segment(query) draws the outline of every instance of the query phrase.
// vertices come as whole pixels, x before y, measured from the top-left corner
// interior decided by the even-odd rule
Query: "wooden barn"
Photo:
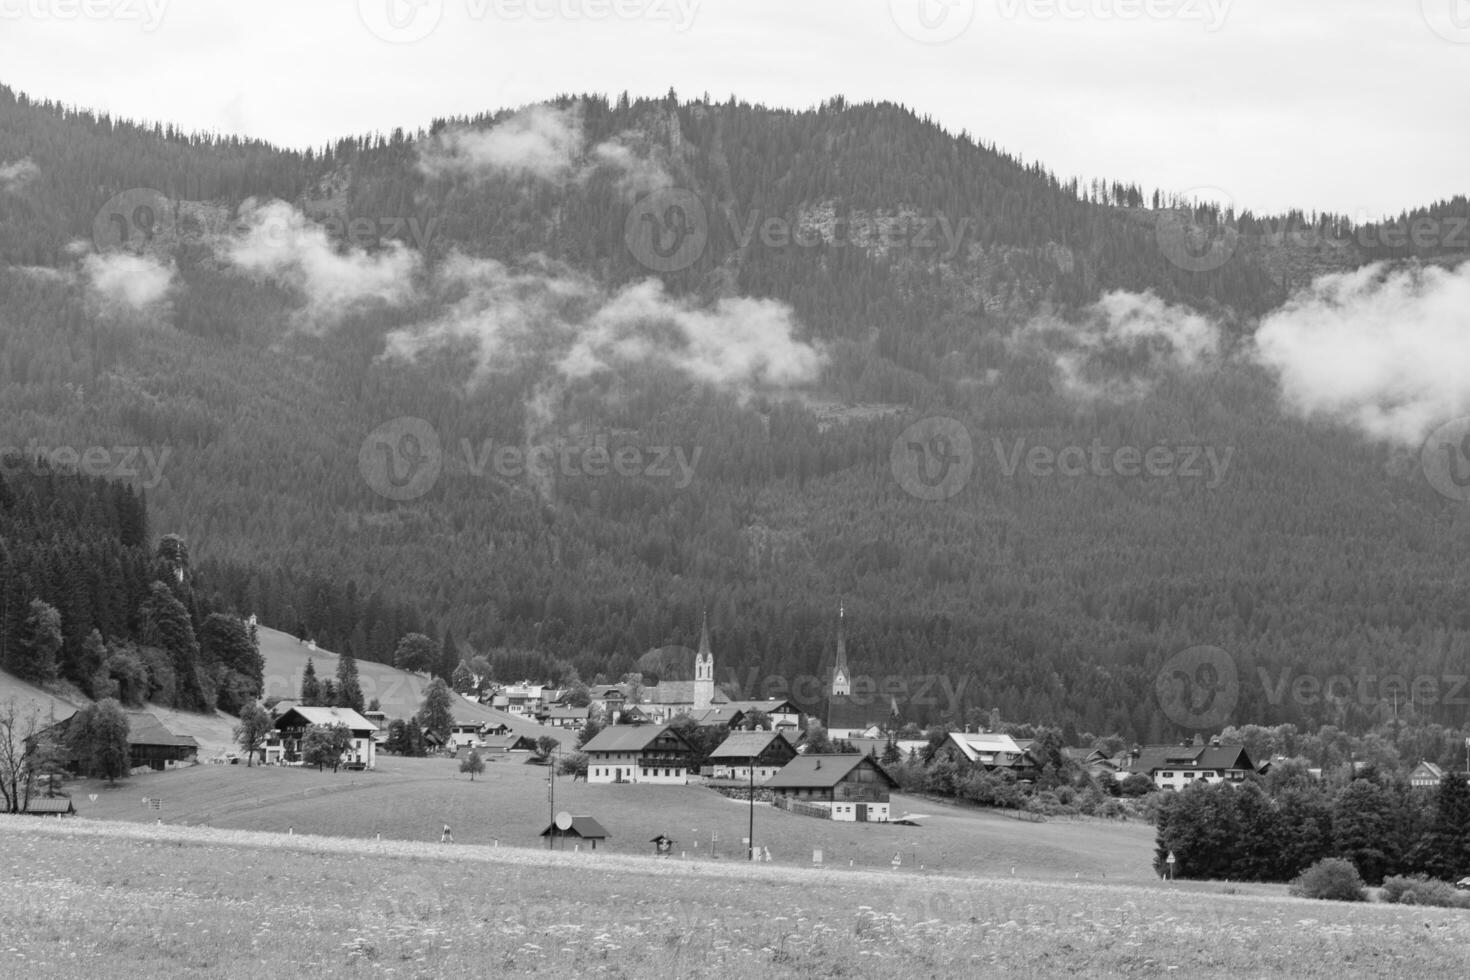
[[[795,758],[765,784],[774,792],[776,805],[781,808],[815,815],[823,813],[832,820],[864,822],[887,822],[890,818],[890,793],[899,785],[870,755],[806,755]]]

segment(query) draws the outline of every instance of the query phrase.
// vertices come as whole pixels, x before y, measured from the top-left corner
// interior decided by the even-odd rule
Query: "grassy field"
[[[376,773],[335,773],[287,767],[204,766],[131,778],[112,788],[92,780],[72,785],[71,794],[84,818],[212,826],[222,828],[435,842],[448,822],[458,843],[534,847],[550,819],[545,767],[525,765],[519,756],[488,763],[486,772],[472,783],[451,760],[382,757]],[[988,812],[957,808],[896,796],[894,810],[928,814],[919,827],[822,821],[756,805],[756,840],[781,865],[808,865],[819,847],[828,866],[890,869],[895,853],[905,868],[1000,875],[1055,879],[1142,881],[1151,879],[1152,829],[1143,825],[1090,820],[1032,823]],[[651,854],[650,838],[667,833],[689,860],[735,857],[747,832],[749,807],[700,787],[590,785],[560,777],[556,787],[556,809],[596,817],[612,836],[599,850],[628,855]],[[142,806],[144,797],[164,800],[158,812]]]
[[[1463,975],[1470,946],[1470,917],[1463,912],[1411,907],[1313,902],[1277,896],[1202,894],[1165,885],[1061,882],[669,861],[615,855],[279,835],[171,826],[0,818],[0,971],[25,978],[256,978],[270,976],[433,978],[495,976],[586,977],[850,978],[1125,976],[1324,978]]]
[[[258,633],[262,655],[265,661],[264,697],[295,698],[299,693],[302,674],[308,659],[312,660],[319,679],[331,679],[335,677],[340,657],[323,649],[311,650],[291,635],[261,626]],[[367,661],[357,661],[359,680],[365,699],[369,702],[376,698],[390,719],[412,717],[419,709],[430,677]],[[575,741],[575,736],[564,730],[546,728],[521,717],[456,698],[454,712],[456,720],[463,723],[505,723],[515,732],[536,737],[549,735],[561,741]]]

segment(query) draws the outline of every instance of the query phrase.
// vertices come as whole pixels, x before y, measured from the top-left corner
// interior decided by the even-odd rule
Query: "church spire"
[[[700,655],[708,655],[712,656],[712,652],[708,624],[707,610],[704,610],[699,650]]]
[[[848,664],[845,643],[845,606],[840,605],[835,658],[832,682],[832,695],[837,696],[847,696],[851,694],[850,681],[850,672]]]

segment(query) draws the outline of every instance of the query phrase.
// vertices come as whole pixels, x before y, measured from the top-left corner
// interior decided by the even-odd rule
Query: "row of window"
[[[592,768],[592,775],[599,777],[611,777],[616,778],[622,775],[622,769],[604,768]],[[641,767],[641,775],[646,778],[659,776],[661,771],[657,768]],[[676,777],[684,775],[682,770],[665,768],[661,770],[663,777]]]

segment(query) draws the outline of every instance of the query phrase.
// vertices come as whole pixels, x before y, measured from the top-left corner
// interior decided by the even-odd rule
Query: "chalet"
[[[936,755],[945,757],[958,764],[976,766],[988,771],[1003,770],[1013,772],[1019,779],[1035,778],[1039,769],[1027,749],[1029,742],[1024,746],[1009,735],[994,732],[984,733],[950,732],[944,743],[936,751]]]
[[[518,684],[507,685],[499,692],[494,706],[525,717],[533,717],[536,711],[545,705],[546,688],[542,685],[524,681]],[[504,697],[504,704],[500,704],[500,697]]]
[[[448,744],[456,753],[460,747],[477,745],[481,741],[482,727],[479,723],[463,723],[457,722],[451,726]]]
[[[554,822],[538,836],[556,839],[574,839],[591,841],[593,850],[596,850],[598,841],[604,841],[610,836],[597,820],[589,816],[572,815],[571,826],[565,830],[560,829]]]
[[[1417,788],[1436,788],[1440,786],[1446,775],[1446,770],[1434,763],[1423,760],[1409,775],[1410,786]]]
[[[484,737],[478,747],[482,755],[493,754],[526,753],[534,752],[537,748],[536,741],[528,736],[511,734],[505,735],[489,735]]]
[[[1240,783],[1257,770],[1242,746],[1220,746],[1199,744],[1176,746],[1147,746],[1136,749],[1131,754],[1126,769],[1118,772],[1118,779],[1137,773],[1148,776],[1158,788],[1179,790],[1198,782]]]
[[[297,705],[275,718],[274,728],[265,745],[265,759],[268,764],[299,764],[302,760],[301,745],[308,729],[315,726],[328,726],[345,725],[352,733],[352,745],[343,755],[342,760],[345,765],[375,768],[377,727],[356,711],[348,708],[332,707],[310,707]]]
[[[797,729],[800,723],[801,713],[789,699],[731,701],[702,710],[692,710],[688,713],[700,727],[721,727],[734,730],[746,727],[752,715],[759,713],[769,718],[772,729],[786,728]]]
[[[586,724],[590,715],[590,707],[575,707],[567,705],[554,705],[540,709],[535,715],[536,721],[540,724],[550,727],[569,729],[579,729]]]
[[[614,725],[604,729],[581,749],[588,756],[588,783],[638,783],[685,784],[693,756],[693,748],[680,732],[665,725],[644,726]]]
[[[798,755],[790,741],[778,732],[732,732],[709,756],[714,779],[728,779],[763,783],[774,776]]]
[[[197,762],[199,744],[192,736],[172,734],[152,713],[141,711],[127,711],[130,768],[137,769],[146,767],[161,771],[166,769],[192,765]],[[61,746],[66,744],[69,726],[76,720],[77,715],[73,715],[48,730]],[[70,752],[64,751],[59,761],[65,768],[75,771],[78,767],[78,761]]]
[[[776,806],[840,821],[887,822],[890,817],[890,792],[898,787],[896,781],[868,755],[811,755],[796,757],[765,784],[774,792]]]
[[[604,684],[592,686],[589,690],[589,695],[592,706],[598,708],[610,716],[614,712],[620,709],[629,701],[630,685],[624,684]]]

